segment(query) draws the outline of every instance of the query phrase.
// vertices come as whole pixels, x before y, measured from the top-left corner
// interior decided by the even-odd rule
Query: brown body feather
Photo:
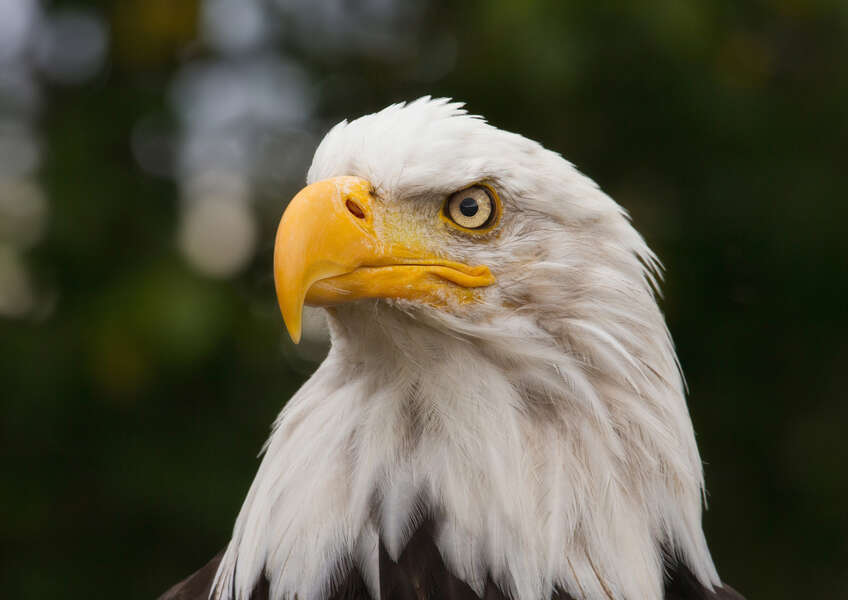
[[[381,544],[379,558],[379,574],[380,600],[510,600],[490,578],[487,582],[482,598],[475,593],[470,586],[453,575],[446,567],[433,538],[433,523],[429,520],[420,527],[409,541],[396,563]],[[677,563],[668,570],[665,587],[665,600],[745,600],[735,590],[725,585],[711,591],[701,585],[685,565]],[[161,596],[158,600],[208,600],[215,573],[223,553],[222,551],[197,572],[171,588]],[[373,600],[360,574],[356,569],[352,569],[327,600]],[[269,600],[269,582],[264,576],[254,587],[249,600]],[[558,589],[550,600],[578,600]]]

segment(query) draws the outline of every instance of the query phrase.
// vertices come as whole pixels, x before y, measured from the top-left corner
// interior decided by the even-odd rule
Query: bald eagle
[[[656,300],[660,263],[631,224],[625,211],[561,156],[524,137],[495,128],[450,100],[424,98],[334,126],[320,143],[308,173],[307,186],[292,199],[282,216],[275,242],[274,275],[280,309],[290,336],[300,340],[303,304],[325,307],[333,344],[325,361],[280,412],[225,552],[162,596],[166,599],[272,600],[379,599],[646,600],[742,598],[718,578],[702,529],[703,474],[673,344]]]

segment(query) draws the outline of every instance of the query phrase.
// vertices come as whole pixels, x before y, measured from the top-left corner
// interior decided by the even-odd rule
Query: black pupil
[[[460,211],[464,216],[468,217],[472,217],[477,213],[479,209],[477,201],[471,197],[465,197],[460,203],[459,207]]]

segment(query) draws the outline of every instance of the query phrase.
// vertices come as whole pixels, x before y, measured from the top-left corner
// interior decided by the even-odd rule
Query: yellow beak
[[[487,266],[473,267],[439,258],[424,250],[422,245],[394,231],[382,214],[374,214],[382,209],[374,200],[370,183],[362,178],[346,176],[321,181],[305,187],[292,200],[283,215],[277,231],[274,253],[274,277],[279,306],[289,333],[295,344],[300,341],[303,304],[328,306],[365,298],[393,298],[419,301],[439,306],[449,303],[451,298],[461,303],[474,300],[474,288],[491,285],[495,280]],[[379,223],[379,235],[375,229],[375,220]],[[403,237],[404,243],[393,241]]]

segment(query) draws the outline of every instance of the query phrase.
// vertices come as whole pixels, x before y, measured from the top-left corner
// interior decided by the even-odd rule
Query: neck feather
[[[320,368],[284,408],[276,422],[258,472],[236,522],[234,535],[216,577],[217,598],[246,597],[263,571],[271,583],[272,598],[320,598],[353,567],[359,570],[375,598],[378,587],[377,558],[380,541],[395,560],[422,519],[431,518],[438,524],[437,545],[449,569],[481,594],[488,576],[516,600],[547,599],[556,587],[582,599],[662,599],[663,551],[686,563],[704,586],[719,583],[701,530],[702,472],[670,342],[647,354],[626,348],[597,329],[569,341],[520,316],[495,328],[414,319],[396,309],[375,304],[370,319],[333,318],[334,347]]]

